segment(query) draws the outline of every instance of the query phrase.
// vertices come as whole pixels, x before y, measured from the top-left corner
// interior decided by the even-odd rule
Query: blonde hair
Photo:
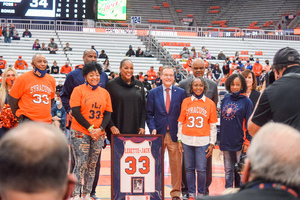
[[[6,79],[8,71],[13,71],[16,77],[18,76],[17,72],[14,68],[10,67],[9,67],[5,69],[2,75],[2,83],[0,89],[0,109],[2,108],[5,103],[6,97],[7,97],[8,89],[7,90],[8,86],[6,82]]]

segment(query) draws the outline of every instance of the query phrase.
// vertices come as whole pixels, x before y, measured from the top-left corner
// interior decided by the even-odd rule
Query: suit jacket
[[[208,89],[205,95],[205,96],[214,101],[214,102],[217,106],[218,100],[218,93],[217,84],[213,81],[205,78],[208,84]],[[188,92],[190,85],[194,77],[190,77],[186,79],[181,81],[179,84],[179,87],[185,90],[187,96],[192,96]]]
[[[173,85],[172,87],[171,100],[170,104],[169,113],[167,113],[164,101],[163,90],[163,86],[160,86],[151,90],[148,95],[147,104],[147,124],[151,133],[155,129],[157,130],[157,134],[161,134],[165,136],[167,129],[167,125],[169,125],[169,131],[173,142],[177,142],[178,123],[178,119],[180,114],[182,101],[187,97],[184,90]]]

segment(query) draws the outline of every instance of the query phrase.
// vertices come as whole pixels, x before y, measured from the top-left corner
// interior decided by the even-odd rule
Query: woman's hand
[[[139,128],[139,133],[137,134],[141,134],[144,135],[145,133],[145,129],[143,128]]]
[[[208,154],[206,154],[206,158],[207,158],[212,155],[213,149],[214,149],[214,145],[212,144],[211,143],[205,152]]]
[[[110,129],[113,135],[114,134],[120,134],[120,133],[119,129],[115,126],[112,126]]]
[[[97,141],[101,137],[103,141],[105,139],[105,135],[106,135],[104,131],[103,132],[100,128],[96,128],[91,132],[91,137],[95,140]]]
[[[182,152],[184,152],[182,144],[182,142],[178,142],[178,149],[182,157]]]

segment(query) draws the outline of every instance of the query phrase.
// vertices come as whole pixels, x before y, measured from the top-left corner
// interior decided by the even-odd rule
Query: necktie
[[[166,88],[165,91],[166,89],[166,108],[167,114],[169,112],[170,104],[170,93],[169,95],[170,88]]]

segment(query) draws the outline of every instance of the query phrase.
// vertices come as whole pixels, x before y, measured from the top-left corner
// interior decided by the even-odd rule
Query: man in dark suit
[[[169,155],[169,162],[171,174],[171,181],[172,189],[170,193],[172,199],[176,200],[180,200],[181,186],[181,153],[179,150],[177,139],[178,125],[177,121],[179,117],[181,109],[181,104],[184,99],[186,95],[184,90],[173,85],[175,77],[174,76],[174,71],[172,67],[164,67],[161,72],[162,85],[156,88],[151,90],[148,95],[147,104],[147,124],[149,128],[151,135],[160,134],[164,135],[164,149],[167,148]]]
[[[200,58],[195,58],[192,64],[192,66],[193,76],[181,81],[179,84],[179,87],[185,89],[187,96],[191,96],[188,93],[189,85],[195,77],[203,77],[205,72],[205,65],[204,61]],[[213,81],[208,79],[204,79],[207,81],[208,85],[208,90],[205,95],[212,100],[213,100],[217,107],[218,99],[218,93],[217,84]],[[207,176],[206,183],[206,193],[204,194],[208,195],[209,193],[209,187],[212,181],[212,156],[211,156],[207,158],[207,163],[206,178]],[[182,190],[182,195],[184,199],[188,199],[188,192],[186,176],[184,162],[182,162],[183,166],[182,167]]]
[[[299,162],[300,154],[300,150],[294,150],[299,148],[300,138],[300,132],[290,126],[278,123],[269,123],[261,128],[252,140],[249,148],[247,152],[247,158],[245,161],[245,166],[243,172],[243,182],[244,184],[237,193],[219,196],[202,197],[197,199],[206,200],[294,200],[299,199],[300,193],[300,176],[299,172],[300,168]]]

